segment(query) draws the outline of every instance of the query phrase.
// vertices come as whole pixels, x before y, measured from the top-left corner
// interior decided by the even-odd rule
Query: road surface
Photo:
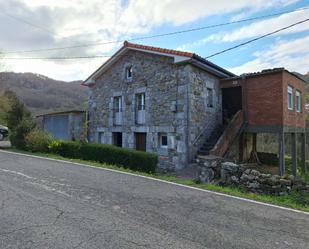
[[[63,162],[59,162],[13,154],[0,151],[0,248],[7,249],[16,248],[20,249],[29,248],[60,248],[167,248],[188,249],[192,248],[231,249],[286,248],[309,249],[309,215],[214,194],[131,175],[76,165]]]

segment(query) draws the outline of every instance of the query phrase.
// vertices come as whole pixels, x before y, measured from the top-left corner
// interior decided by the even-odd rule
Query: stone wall
[[[187,64],[174,64],[173,58],[138,51],[128,51],[96,80],[95,85],[90,88],[89,97],[89,141],[109,144],[113,144],[112,137],[113,132],[122,132],[122,147],[135,148],[135,132],[147,133],[146,142],[146,151],[158,153],[160,168],[164,170],[175,170],[183,168],[195,155],[195,151],[191,151],[192,142],[203,128],[209,125],[209,132],[220,122],[221,110],[221,94],[218,80],[204,71],[199,70]],[[145,93],[146,107],[145,123],[141,125],[136,124],[135,115],[135,97],[137,93]],[[123,103],[123,125],[115,125],[113,121],[113,98],[117,96],[121,96]],[[214,109],[205,109],[206,87],[214,88]],[[162,132],[168,135],[168,145],[166,149],[159,146],[159,136]],[[132,66],[133,72],[133,79],[127,82],[124,71],[128,66]]]
[[[250,192],[256,193],[260,193],[276,195],[284,195],[288,194],[292,191],[296,191],[300,192],[304,194],[309,194],[309,185],[302,180],[291,175],[281,177],[278,175],[264,174],[255,169],[248,168],[248,166],[244,165],[240,165],[230,162],[223,162],[222,159],[213,157],[206,160],[200,160],[198,161],[200,169],[199,172],[199,179],[197,179],[201,182],[208,183],[215,182],[221,185],[228,186],[242,186]]]
[[[190,135],[189,133],[190,160],[193,160],[195,156],[198,149],[218,126],[222,124],[222,94],[220,86],[220,83],[218,78],[194,67],[190,66],[190,81],[191,83],[189,96],[190,104],[190,120],[189,125]],[[212,89],[213,95],[213,106],[208,108],[207,103],[207,88]],[[200,133],[203,133],[198,140],[196,140]]]

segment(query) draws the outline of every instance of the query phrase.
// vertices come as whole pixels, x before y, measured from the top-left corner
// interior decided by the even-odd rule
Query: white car
[[[8,127],[0,125],[0,141],[2,141],[8,134]]]

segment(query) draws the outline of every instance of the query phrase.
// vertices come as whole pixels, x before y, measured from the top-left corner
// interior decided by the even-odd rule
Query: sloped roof
[[[168,54],[172,55],[176,55],[181,56],[188,57],[192,58],[194,54],[190,52],[186,52],[182,51],[169,49],[157,47],[150,46],[138,44],[131,43],[127,41],[125,41],[124,44],[125,47],[132,48],[140,49],[145,50],[151,51]]]
[[[99,75],[109,66],[128,50],[134,50],[146,52],[153,53],[165,56],[169,56],[174,58],[174,63],[190,63],[205,70],[218,76],[223,78],[236,76],[236,75],[220,67],[201,57],[194,53],[181,51],[177,50],[163,48],[150,46],[139,44],[132,43],[127,41],[125,41],[122,47],[111,57],[100,67],[83,82],[82,85],[90,86],[94,84],[94,79]]]
[[[288,71],[288,70],[283,67],[279,67],[281,68],[264,69],[262,71],[249,73],[245,73],[239,76],[236,76],[225,79],[223,80],[228,80],[239,79],[245,77],[253,77],[268,74],[283,72],[286,72],[290,74],[303,81],[303,82],[307,82],[305,80],[296,73]]]

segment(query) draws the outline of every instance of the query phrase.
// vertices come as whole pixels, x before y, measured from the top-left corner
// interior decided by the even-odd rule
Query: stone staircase
[[[210,136],[204,143],[200,148],[198,151],[197,156],[205,156],[209,155],[211,150],[213,149],[217,142],[220,137],[225,129],[225,126],[221,125],[222,126],[219,126],[214,130]]]

